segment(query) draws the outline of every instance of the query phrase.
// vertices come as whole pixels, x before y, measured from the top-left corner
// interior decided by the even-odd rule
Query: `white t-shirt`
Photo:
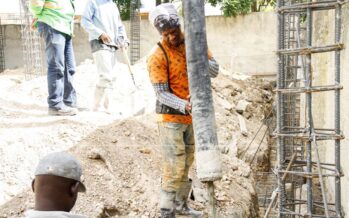
[[[61,211],[42,211],[30,210],[25,213],[25,218],[88,218],[85,216],[73,214],[67,212]]]

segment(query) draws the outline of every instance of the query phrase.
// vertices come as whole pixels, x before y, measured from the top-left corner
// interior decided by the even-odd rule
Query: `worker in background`
[[[161,217],[166,218],[170,218],[175,217],[175,214],[196,216],[201,217],[202,213],[188,207],[187,201],[191,188],[191,183],[188,176],[189,169],[193,162],[195,147],[191,113],[192,106],[189,100],[189,90],[184,35],[181,30],[179,17],[173,4],[169,3],[165,3],[158,6],[151,12],[149,17],[150,21],[159,32],[162,38],[158,44],[152,51],[147,60],[147,66],[151,82],[155,91],[157,99],[156,109],[160,140],[162,149],[163,159],[162,179],[160,199],[160,207]],[[219,68],[218,64],[209,52],[208,60],[210,76],[213,77],[217,76]]]
[[[82,174],[82,169],[78,161],[72,156],[63,152],[56,152],[48,155],[41,159],[35,171],[35,178],[32,182],[32,189],[35,194],[35,209],[26,212],[26,218],[87,218],[84,216],[76,215],[69,213],[75,204],[78,196],[78,192],[84,192],[87,190],[81,180]]]
[[[129,43],[124,26],[121,20],[119,10],[113,0],[88,0],[86,7],[81,19],[81,26],[88,32],[90,44],[99,77],[95,89],[95,96],[93,109],[96,111],[109,111],[110,92],[112,92],[116,76],[114,71],[118,63],[116,55],[116,50],[120,48],[127,49]]]
[[[33,26],[38,29],[40,36],[44,39],[46,47],[46,54],[48,70],[47,69],[48,92],[48,104],[49,108],[48,113],[51,115],[73,115],[77,114],[77,101],[76,92],[73,83],[73,77],[76,71],[72,40],[73,29],[74,25],[74,16],[75,12],[73,0],[30,0],[30,8],[34,18]]]

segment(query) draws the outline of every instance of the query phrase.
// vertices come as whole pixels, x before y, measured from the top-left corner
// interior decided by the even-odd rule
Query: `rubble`
[[[88,190],[86,194],[81,194],[73,211],[92,217],[157,217],[160,180],[161,151],[158,140],[156,123],[153,115],[155,96],[143,61],[133,67],[136,81],[143,93],[145,107],[145,115],[132,117],[127,113],[132,104],[127,100],[127,89],[129,82],[126,75],[127,69],[125,65],[120,66],[119,80],[114,95],[113,114],[96,113],[82,110],[76,117],[66,118],[47,117],[46,94],[45,78],[39,78],[29,81],[18,83],[16,79],[11,79],[12,74],[0,75],[0,81],[9,81],[9,84],[0,88],[6,99],[0,98],[0,136],[6,139],[0,147],[0,155],[7,158],[0,164],[5,173],[0,175],[0,185],[6,183],[8,188],[18,190],[10,196],[4,198],[0,207],[0,217],[18,217],[26,210],[33,207],[33,195],[29,188],[32,177],[33,167],[41,156],[53,150],[67,150],[79,158],[83,164],[85,181]],[[251,142],[271,106],[271,90],[263,88],[266,84],[259,84],[252,79],[242,80],[233,79],[220,74],[216,79],[212,79],[218,138],[222,156],[224,176],[221,181],[215,182],[218,211],[221,217],[258,217],[258,204],[252,172],[259,163],[266,164],[264,160],[268,158],[268,145],[266,138],[257,152],[261,136],[257,137],[257,142],[252,144],[244,159],[241,153]],[[87,61],[79,66],[76,78],[79,102],[83,106],[88,108],[91,102],[94,83],[94,66],[92,62]],[[207,200],[205,184],[200,183],[195,176],[195,169],[190,174],[193,180],[195,201],[189,201],[192,207],[207,212]],[[248,102],[248,106],[241,108],[243,116],[236,112],[239,102]],[[245,123],[245,130],[248,134],[241,135],[240,130],[241,117]],[[257,150],[256,159],[251,167],[249,162]],[[15,151],[11,147],[22,148]],[[18,176],[17,172],[22,172],[23,176]],[[1,195],[5,192],[0,186]],[[11,132],[6,130],[10,124]],[[13,131],[18,132],[14,138]],[[18,166],[19,159],[23,164]],[[11,159],[15,153],[17,158]]]
[[[246,125],[246,123],[244,117],[243,117],[239,114],[237,115],[238,117],[240,129],[241,134],[244,136],[248,136],[248,131]]]
[[[242,114],[246,111],[247,107],[250,103],[245,100],[240,100],[237,105],[236,107],[236,111],[241,114]]]

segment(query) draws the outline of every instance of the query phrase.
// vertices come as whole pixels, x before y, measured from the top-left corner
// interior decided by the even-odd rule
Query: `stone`
[[[226,99],[218,97],[217,99],[217,103],[223,107],[224,109],[229,111],[233,109],[233,104],[226,100]]]
[[[250,103],[245,100],[240,100],[235,108],[238,113],[243,114],[246,110],[247,107]]]

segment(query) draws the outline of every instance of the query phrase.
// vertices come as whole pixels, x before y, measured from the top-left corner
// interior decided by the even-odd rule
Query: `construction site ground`
[[[158,217],[158,199],[161,181],[160,173],[161,163],[161,152],[158,140],[157,126],[153,112],[155,97],[149,81],[144,60],[132,67],[140,90],[133,89],[126,65],[120,64],[116,86],[113,94],[112,113],[94,112],[87,109],[91,106],[96,76],[94,64],[89,59],[78,66],[75,81],[78,96],[80,111],[78,115],[70,117],[62,117],[48,116],[46,100],[47,94],[46,77],[25,78],[23,69],[7,70],[0,74],[0,157],[0,217],[22,217],[24,212],[34,206],[34,196],[30,188],[34,170],[39,159],[51,151],[67,150],[81,161],[84,169],[84,181],[88,189],[86,193],[80,194],[73,211],[91,217]],[[259,212],[253,170],[268,171],[270,148],[267,135],[263,141],[263,135],[267,127],[261,123],[269,113],[273,99],[271,83],[255,79],[220,74],[218,78],[212,79],[219,144],[222,154],[224,177],[215,183],[219,217],[258,217]],[[190,173],[194,181],[194,199],[188,203],[193,207],[204,211],[207,217],[208,207],[205,185],[199,182],[195,176],[195,169]],[[144,106],[146,113],[140,116],[130,116]],[[246,130],[240,130],[241,122],[246,124]],[[253,139],[261,126],[261,132]]]

